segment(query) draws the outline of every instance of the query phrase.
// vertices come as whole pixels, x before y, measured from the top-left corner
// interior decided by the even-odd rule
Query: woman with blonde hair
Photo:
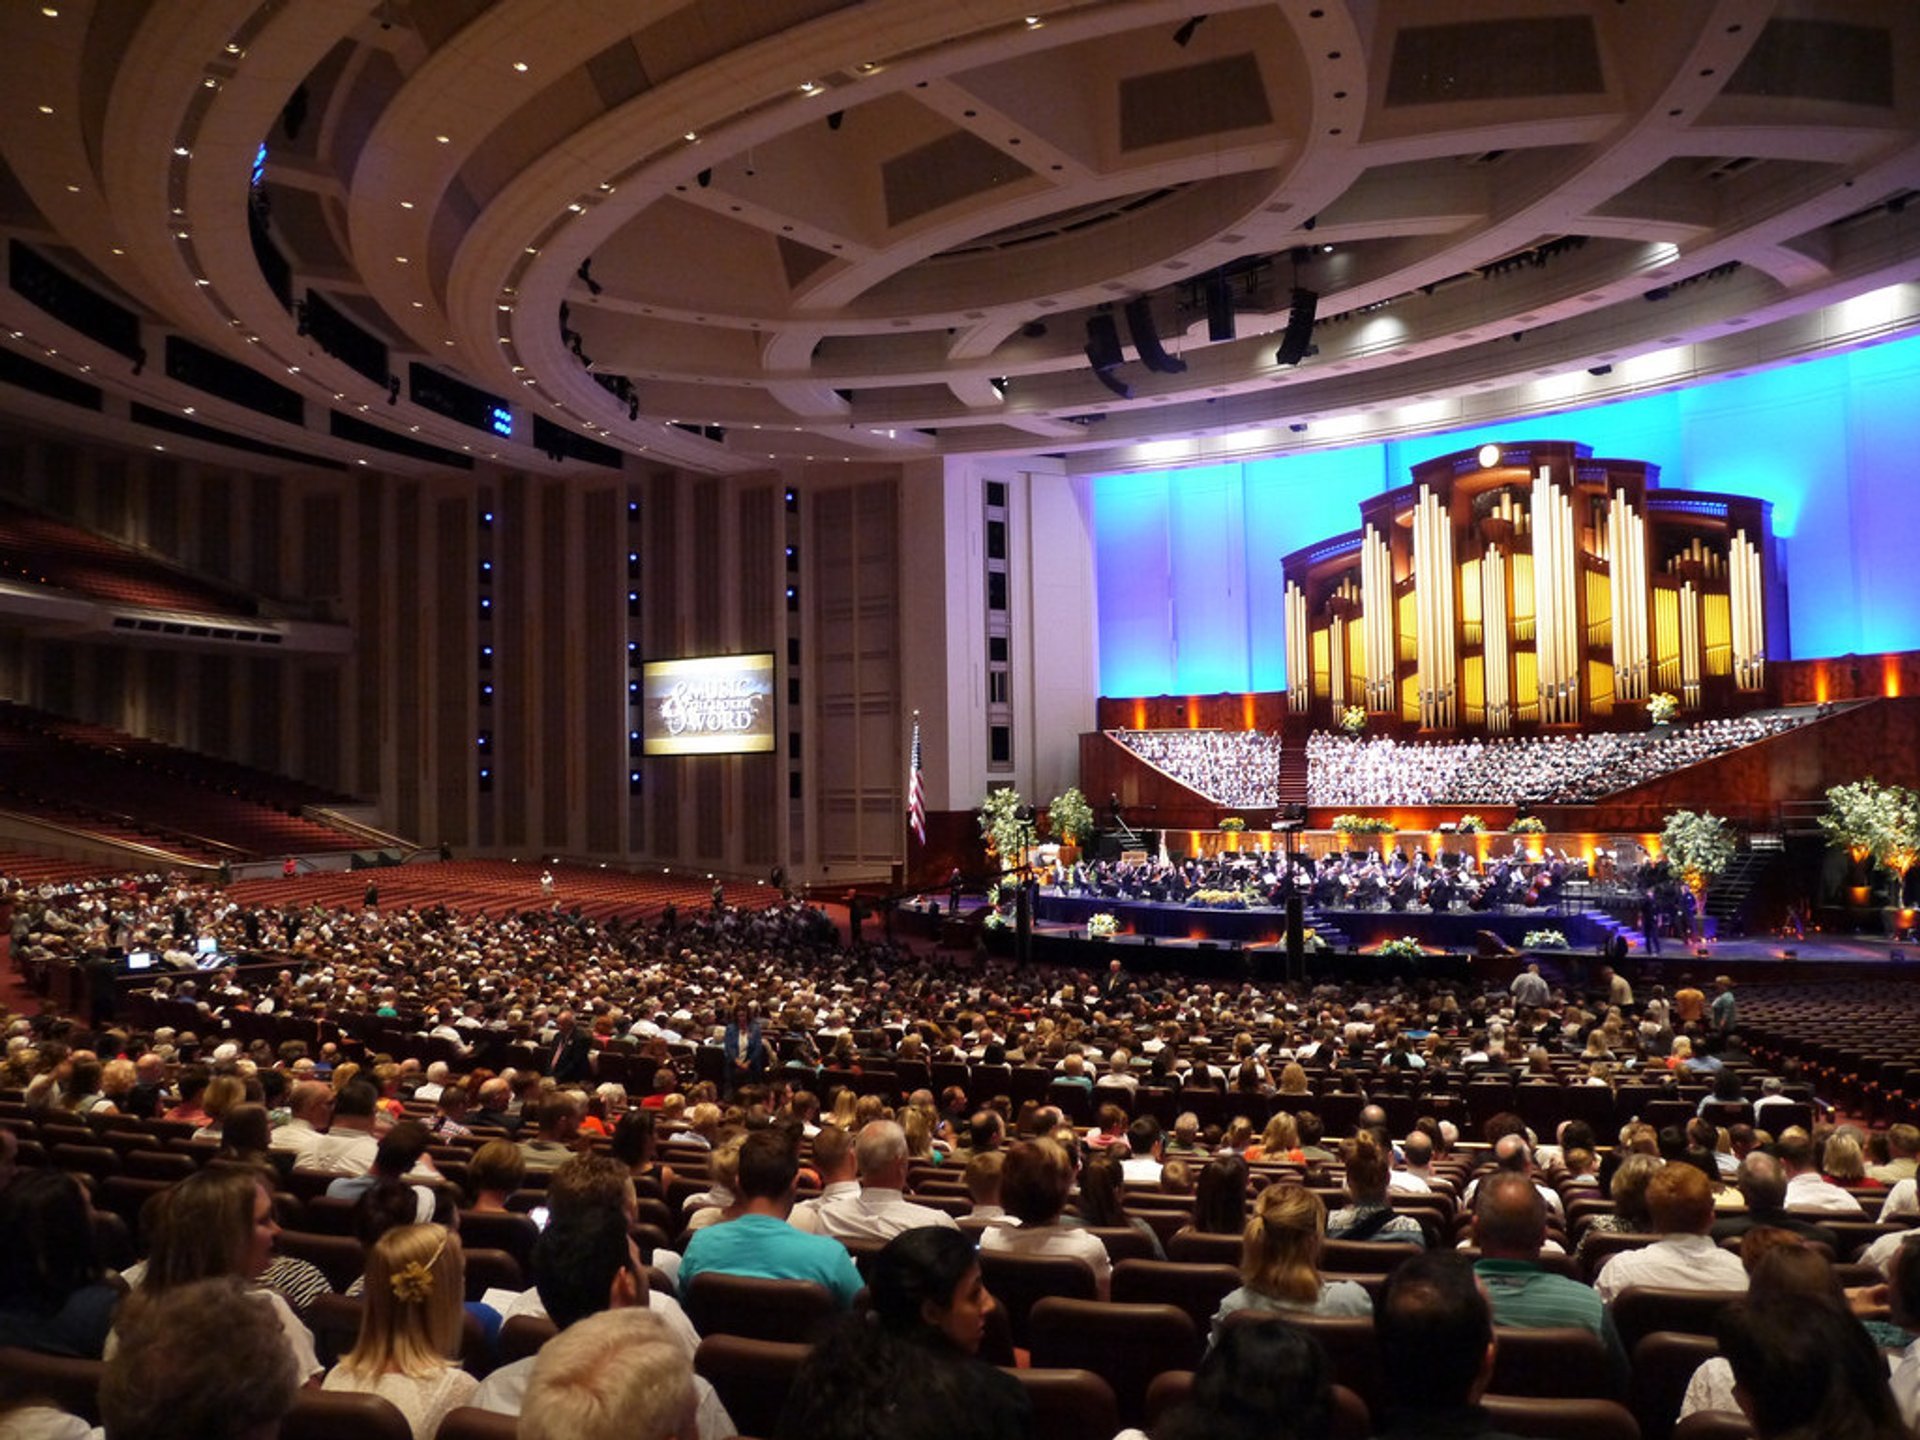
[[[1249,1163],[1302,1162],[1297,1126],[1291,1113],[1277,1110],[1269,1120],[1259,1142],[1247,1150],[1244,1157]]]
[[[1240,1286],[1224,1297],[1212,1321],[1210,1344],[1217,1340],[1230,1315],[1243,1310],[1335,1317],[1373,1315],[1373,1306],[1365,1288],[1350,1280],[1323,1281],[1316,1266],[1326,1225],[1326,1209],[1319,1197],[1299,1184],[1276,1183],[1260,1192],[1243,1234]]]
[[[202,1096],[202,1107],[207,1117],[207,1123],[195,1131],[193,1139],[222,1139],[225,1119],[228,1113],[246,1101],[246,1083],[237,1076],[222,1074],[210,1080]]]
[[[1280,1075],[1279,1093],[1285,1095],[1303,1095],[1309,1093],[1309,1084],[1305,1068],[1296,1061],[1289,1061],[1283,1068]]]
[[[1878,1182],[1870,1180],[1866,1172],[1864,1152],[1857,1136],[1848,1129],[1839,1129],[1829,1136],[1824,1150],[1821,1169],[1828,1180],[1839,1186],[1854,1186],[1871,1185],[1878,1189]]]
[[[458,1235],[439,1225],[405,1225],[386,1231],[370,1249],[365,1280],[365,1306],[357,1343],[323,1379],[322,1389],[374,1394],[394,1405],[406,1417],[415,1440],[431,1440],[446,1413],[468,1402],[478,1382],[455,1362],[463,1328],[464,1266]]]

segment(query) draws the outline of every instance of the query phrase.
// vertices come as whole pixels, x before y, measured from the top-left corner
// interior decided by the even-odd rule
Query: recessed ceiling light
[[[69,184],[66,188],[68,193],[77,194],[81,192],[81,186],[74,184]]]
[[[51,105],[42,104],[37,107],[39,114],[50,116],[55,113],[54,109]]]
[[[195,407],[190,405],[183,407],[183,414],[190,415],[195,414]]]
[[[123,247],[112,247],[111,252],[113,255],[120,256],[124,256],[126,252]]]
[[[525,253],[529,255],[537,255],[539,252],[537,247],[533,246],[527,246],[525,249]]]
[[[190,158],[191,151],[186,145],[178,145],[173,148],[173,154],[178,157],[185,158]]]
[[[190,232],[184,230],[175,232],[175,239],[183,241],[190,239]]]
[[[209,76],[203,79],[203,87],[210,89],[217,89],[219,84],[217,78]]]
[[[445,134],[438,134],[435,138],[438,143],[445,144],[449,144],[451,137]]]
[[[496,308],[501,312],[506,313],[511,313],[511,305],[504,303],[499,303]]]
[[[210,286],[211,282],[209,278],[201,277],[194,280],[197,287],[205,287]]]
[[[804,94],[811,95],[815,94],[820,88],[816,82],[810,81],[802,83],[799,87],[800,92]]]
[[[575,214],[583,213],[585,208],[580,202],[573,202],[567,207],[568,211]]]
[[[1039,28],[1043,23],[1042,18],[1035,16],[1028,16],[1024,18],[1024,23],[1030,28]]]
[[[297,374],[301,372],[301,368],[297,365],[292,365],[288,367],[288,372],[291,374]]]
[[[517,72],[524,73],[528,72],[529,67],[527,63],[523,61],[515,61],[512,68]]]
[[[401,201],[399,207],[406,210],[410,210],[414,208],[413,202],[409,201]]]
[[[417,309],[424,308],[424,302],[416,301],[411,302],[411,307]]]
[[[395,262],[399,264],[409,264],[410,262],[409,257],[403,255],[395,256]]]
[[[236,42],[229,42],[224,48],[226,53],[230,55],[240,55],[242,52],[241,46]]]
[[[45,5],[41,7],[41,14],[48,18],[58,18],[60,12],[57,6],[51,5]]]
[[[698,137],[695,131],[690,130],[684,133],[683,139],[690,143],[696,141]]]

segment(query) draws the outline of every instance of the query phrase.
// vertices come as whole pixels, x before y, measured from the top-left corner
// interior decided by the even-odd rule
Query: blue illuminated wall
[[[1751,495],[1771,501],[1790,588],[1790,653],[1796,658],[1920,648],[1920,336],[1729,380],[1609,404],[1402,440],[1244,463],[1099,477],[1094,483],[1101,692],[1121,696],[1282,689],[1286,684],[1279,561],[1293,549],[1358,528],[1361,499],[1408,482],[1413,464],[1488,441],[1566,439],[1589,445],[1596,456],[1644,460],[1660,466],[1662,487]]]

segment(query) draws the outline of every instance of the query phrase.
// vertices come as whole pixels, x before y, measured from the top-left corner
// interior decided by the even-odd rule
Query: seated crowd
[[[1092,1326],[1139,1298],[1156,1256],[1189,1278],[1234,1266],[1201,1301],[1182,1291],[1195,1328],[1158,1369],[1195,1372],[1184,1396],[1149,1414],[1144,1374],[1111,1371],[1121,1420],[1166,1436],[1334,1434],[1339,1407],[1367,1407],[1375,1435],[1497,1435],[1518,1330],[1585,1330],[1612,1396],[1628,1395],[1630,1305],[1652,1287],[1718,1296],[1718,1349],[1671,1408],[1745,1411],[1757,1434],[1903,1435],[1920,1414],[1920,1246],[1868,1219],[1912,1222],[1920,1130],[1781,1121],[1795,1078],[1741,1047],[1733,1004],[1600,973],[1594,983],[1278,985],[1014,966],[836,945],[810,911],[791,907],[642,931],[550,916],[486,921],[441,914],[251,916],[291,932],[279,973],[173,982],[152,1013],[193,1026],[28,1018],[11,1021],[0,1076],[0,1344],[104,1361],[97,1398],[107,1440],[263,1434],[311,1389],[379,1397],[418,1440],[477,1410],[519,1414],[519,1435],[722,1440],[756,1395],[709,1365],[704,1339],[768,1323],[739,1281],[793,1281],[818,1304],[813,1348],[783,1379],[784,1405],[750,1433],[798,1437],[1025,1436],[1040,1428],[1033,1382],[1062,1336],[1022,1277],[1041,1265]],[[28,903],[28,945],[74,932],[249,926],[214,893],[175,883]],[[1527,1125],[1529,1086],[1556,1097],[1628,1078],[1685,1121]],[[1318,1338],[1337,1323],[1368,1325],[1389,1385],[1371,1388]],[[85,1424],[29,1403],[0,1416],[0,1434],[79,1436]],[[1508,1106],[1471,1124],[1476,1089],[1498,1087]],[[304,1036],[271,1043],[253,1028],[276,1016]],[[644,1094],[605,1076],[622,1063]]]
[[[1584,803],[1785,732],[1813,717],[1810,710],[1691,722],[1670,734],[1644,731],[1446,741],[1403,741],[1384,736],[1365,738],[1316,731],[1307,741],[1309,802],[1314,805]]]
[[[1258,731],[1184,730],[1115,730],[1108,735],[1169,775],[1217,804],[1269,809],[1277,803],[1281,741],[1279,734]]]

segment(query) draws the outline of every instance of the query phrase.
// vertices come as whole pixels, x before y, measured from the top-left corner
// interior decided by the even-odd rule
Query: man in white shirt
[[[1424,1132],[1414,1131],[1402,1143],[1402,1163],[1390,1172],[1388,1186],[1390,1192],[1405,1194],[1432,1194],[1430,1169],[1432,1157],[1432,1141]]]
[[[369,1173],[378,1149],[374,1131],[377,1094],[372,1085],[354,1079],[334,1096],[332,1123],[326,1134],[316,1137],[299,1167],[335,1175],[360,1176]]]
[[[1689,1164],[1674,1162],[1664,1166],[1650,1179],[1645,1200],[1660,1239],[1645,1248],[1615,1254],[1605,1265],[1594,1282],[1595,1291],[1609,1304],[1625,1289],[1636,1286],[1722,1292],[1746,1292],[1748,1276],[1738,1256],[1721,1248],[1708,1236],[1714,1219],[1713,1188],[1701,1170]]]
[[[1789,1211],[1808,1211],[1836,1215],[1864,1218],[1864,1209],[1852,1194],[1826,1180],[1819,1171],[1817,1154],[1810,1134],[1794,1126],[1783,1133],[1776,1144],[1776,1153],[1788,1176],[1786,1207]]]
[[[1164,1137],[1158,1121],[1151,1116],[1143,1116],[1132,1122],[1126,1135],[1131,1156],[1122,1162],[1123,1179],[1127,1185],[1139,1188],[1156,1188],[1160,1185],[1164,1145]]]
[[[272,1150],[293,1152],[295,1169],[314,1169],[313,1154],[316,1147],[325,1137],[333,1117],[334,1095],[330,1086],[322,1082],[306,1081],[294,1086],[290,1101],[291,1119],[272,1133],[269,1144]]]
[[[1495,1143],[1494,1153],[1498,1168],[1535,1176],[1532,1152],[1524,1136],[1517,1134],[1508,1134]],[[1534,1178],[1533,1182],[1551,1216],[1564,1220],[1564,1207],[1558,1192]],[[1463,1206],[1472,1207],[1478,1186],[1477,1181],[1470,1185],[1461,1200]]]
[[[653,1309],[646,1275],[622,1214],[613,1206],[591,1205],[554,1217],[536,1245],[533,1260],[535,1286],[544,1311],[563,1332],[572,1324],[607,1310]],[[519,1415],[538,1356],[495,1369],[467,1403],[473,1407],[502,1414]],[[723,1440],[738,1430],[709,1384],[697,1378],[698,1440]],[[691,1360],[698,1343],[697,1334],[676,1307],[670,1314],[655,1313],[664,1334]]]
[[[857,1194],[839,1196],[828,1202],[824,1197],[812,1216],[821,1233],[839,1240],[866,1239],[887,1240],[911,1228],[928,1225],[957,1228],[956,1219],[940,1210],[906,1201],[903,1193],[910,1165],[904,1129],[893,1121],[875,1120],[860,1130],[853,1149],[859,1180]]]
[[[860,1189],[857,1174],[854,1135],[836,1125],[829,1124],[821,1127],[814,1138],[812,1162],[822,1184],[820,1196],[796,1203],[787,1220],[796,1228],[815,1234],[827,1233],[822,1227],[819,1213],[823,1205],[859,1197]]]
[[[1770,1128],[1766,1119],[1767,1110],[1794,1103],[1783,1092],[1783,1082],[1778,1076],[1769,1076],[1761,1082],[1761,1095],[1754,1103],[1755,1124],[1757,1128]]]

